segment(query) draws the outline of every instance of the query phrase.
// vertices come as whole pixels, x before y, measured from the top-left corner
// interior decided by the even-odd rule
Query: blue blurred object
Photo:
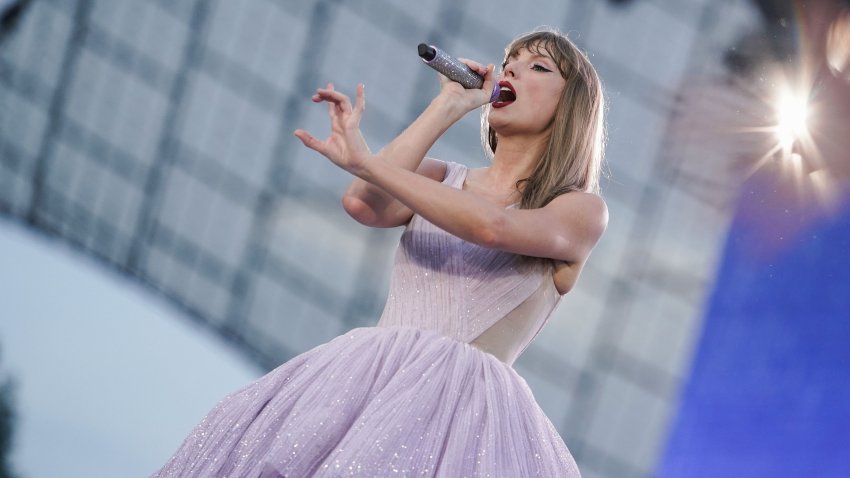
[[[776,185],[762,179],[752,181],[746,187],[731,230],[715,289],[709,305],[689,384],[684,387],[678,418],[673,422],[667,448],[659,463],[656,476],[663,478],[808,476],[813,477],[850,477],[850,212],[846,207],[840,214],[813,219],[813,207],[806,208]]]

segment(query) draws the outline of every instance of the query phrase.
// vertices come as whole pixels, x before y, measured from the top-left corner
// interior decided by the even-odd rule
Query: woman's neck
[[[487,172],[487,180],[494,187],[498,188],[511,187],[518,181],[530,177],[545,149],[548,138],[537,136],[535,137],[513,137],[499,138],[497,148],[490,167]]]

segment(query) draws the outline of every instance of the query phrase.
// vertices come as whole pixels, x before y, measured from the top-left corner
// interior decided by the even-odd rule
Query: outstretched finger
[[[339,112],[346,113],[350,113],[352,110],[352,106],[349,97],[333,89],[320,89],[317,90],[317,94],[320,99],[334,104]]]
[[[296,129],[293,134],[299,139],[300,139],[305,146],[318,152],[324,155],[326,150],[325,146],[323,142],[314,137],[306,131],[302,129]]]
[[[315,93],[311,96],[312,101],[317,102],[317,103],[323,101],[318,92],[323,89],[321,88],[317,88]],[[328,84],[325,88],[325,90],[333,90],[334,88],[332,83],[328,83]]]
[[[360,115],[364,112],[365,108],[365,84],[361,83],[357,85],[356,94],[356,101],[354,109],[355,114]]]
[[[329,117],[330,117],[332,122],[337,120],[337,114],[338,108],[335,102],[329,100],[327,103]],[[319,94],[320,88],[317,88],[316,93],[312,94],[311,100],[316,103],[320,103],[327,100],[323,96]],[[325,90],[333,91],[334,89],[333,83],[329,82],[326,87]]]
[[[335,106],[334,104],[329,102],[328,105],[328,111],[329,115],[333,118],[335,115]],[[329,82],[327,85],[326,89],[330,90],[334,90],[334,88],[333,83]],[[321,96],[320,98],[318,94],[315,96],[318,97],[320,102],[321,100]]]

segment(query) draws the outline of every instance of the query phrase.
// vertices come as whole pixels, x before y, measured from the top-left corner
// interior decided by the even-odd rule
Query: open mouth
[[[499,93],[497,100],[492,105],[497,108],[506,106],[512,103],[517,99],[516,94],[514,90],[512,85],[507,81],[502,81],[498,83],[500,88]]]

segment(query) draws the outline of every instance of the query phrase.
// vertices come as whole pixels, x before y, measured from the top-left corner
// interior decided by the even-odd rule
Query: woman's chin
[[[501,134],[507,131],[510,127],[510,122],[505,118],[498,114],[493,114],[492,111],[488,117],[488,123],[489,127],[493,129],[497,134]]]
[[[491,121],[489,122],[489,126],[498,137],[505,137],[523,135],[536,134],[537,132],[518,124],[505,121]]]

